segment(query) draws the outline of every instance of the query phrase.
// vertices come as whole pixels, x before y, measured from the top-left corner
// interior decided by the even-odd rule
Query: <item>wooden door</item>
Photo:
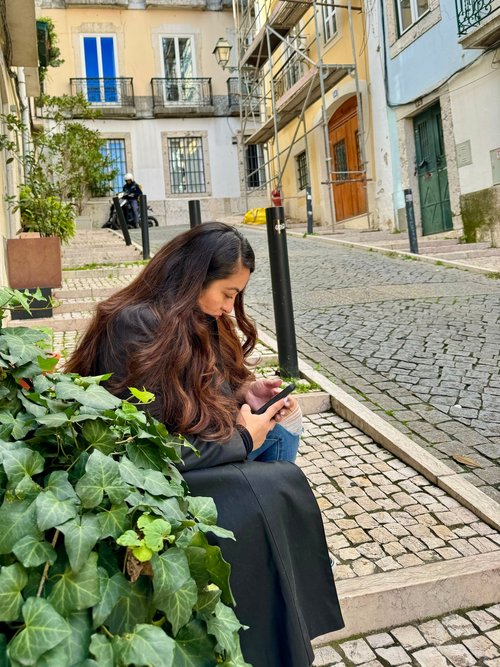
[[[414,129],[416,152],[416,167],[418,178],[423,235],[433,234],[449,230],[453,227],[449,195],[446,158],[444,147],[440,108],[439,103],[414,118]]]
[[[359,142],[360,140],[358,123],[356,98],[352,97],[343,104],[335,113],[329,123],[329,132],[330,152],[332,160],[332,172],[331,176],[335,206],[336,218],[339,221],[361,215],[366,213],[366,194],[365,189],[366,183],[364,176]]]

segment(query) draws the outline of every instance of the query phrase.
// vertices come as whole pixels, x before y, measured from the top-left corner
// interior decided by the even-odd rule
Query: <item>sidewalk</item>
[[[331,410],[307,416],[299,464],[307,475],[322,511],[328,543],[338,562],[335,574],[347,626],[345,630],[319,641],[315,664],[323,667],[409,665],[428,667],[473,665],[500,667],[500,507],[479,490],[467,487],[466,508],[452,484],[446,490],[440,486],[439,461],[426,452],[428,458],[420,459],[411,451],[411,465],[374,440],[390,439],[374,429],[376,424],[366,407],[359,404],[358,414],[364,414],[372,437]],[[65,255],[65,266],[80,267],[95,262],[107,266],[64,271],[64,287],[54,295],[62,302],[53,319],[34,323],[54,328],[54,343],[57,349],[71,349],[88,321],[95,303],[129,282],[142,268],[141,255],[135,246],[126,249],[120,236],[108,230],[79,233]],[[342,395],[333,387],[329,392],[341,412]]]

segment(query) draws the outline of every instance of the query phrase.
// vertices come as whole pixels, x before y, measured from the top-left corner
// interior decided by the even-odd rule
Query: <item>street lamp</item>
[[[237,68],[228,66],[228,64],[232,47],[229,43],[224,37],[220,37],[217,42],[213,52],[215,56],[217,64],[222,67],[223,70],[227,70],[232,71],[237,70]]]

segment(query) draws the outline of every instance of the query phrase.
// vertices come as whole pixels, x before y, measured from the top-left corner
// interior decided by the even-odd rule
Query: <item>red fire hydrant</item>
[[[271,192],[271,196],[272,202],[274,206],[282,206],[282,198],[281,191],[277,188],[276,188]]]

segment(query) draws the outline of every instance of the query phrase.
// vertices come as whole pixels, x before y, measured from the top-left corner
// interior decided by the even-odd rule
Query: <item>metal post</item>
[[[118,220],[125,240],[126,245],[128,246],[132,244],[127,224],[124,214],[123,210],[120,204],[120,199],[117,197],[113,197],[113,202]]]
[[[189,200],[188,202],[190,225],[191,228],[202,224],[201,213],[200,200]]]
[[[147,196],[142,193],[140,202],[141,224],[142,248],[143,259],[150,259],[150,247],[149,230],[148,215]]]
[[[414,212],[412,190],[410,189],[405,189],[404,194],[407,224],[410,248],[410,253],[419,254],[416,225]]]
[[[266,208],[266,219],[269,253],[272,288],[278,352],[279,367],[282,375],[288,377],[299,377],[299,372],[290,279],[286,235],[286,227],[283,206],[274,206]]]
[[[306,186],[306,202],[307,224],[307,233],[312,235],[313,231],[313,216],[312,201],[312,197],[311,186]]]

